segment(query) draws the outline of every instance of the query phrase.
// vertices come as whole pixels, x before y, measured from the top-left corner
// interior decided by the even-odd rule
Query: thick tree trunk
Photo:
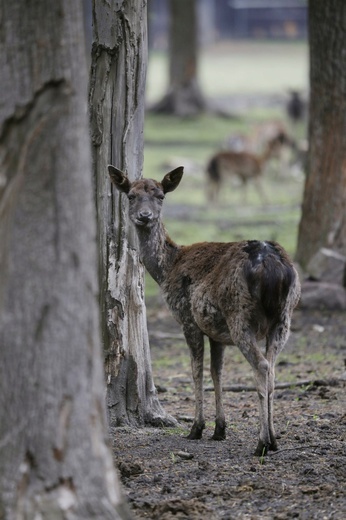
[[[194,115],[203,111],[206,106],[198,81],[198,31],[197,8],[196,0],[169,0],[169,16],[170,20],[169,31],[169,86],[168,91],[164,98],[153,107],[153,110],[157,112],[175,114],[181,116],[187,116]]]
[[[175,424],[175,420],[166,415],[159,402],[152,376],[144,297],[144,285],[143,268],[138,255],[134,232],[128,220],[126,208],[127,201],[120,197],[117,191],[113,192],[107,171],[107,165],[111,163],[128,172],[131,179],[140,177],[143,159],[144,94],[147,60],[146,23],[146,1],[123,1],[107,4],[94,1],[93,10],[94,39],[93,44],[90,95],[91,126],[97,197],[97,208],[99,228],[101,295],[102,329],[106,360],[107,401],[111,425]]]
[[[309,17],[310,59],[310,78],[311,90],[309,136],[309,156],[307,177],[305,187],[296,259],[304,267],[315,253],[322,247],[329,247],[346,254],[346,5],[344,0],[315,0],[310,2]]]
[[[58,0],[48,3],[44,0],[2,2],[0,36],[1,83],[0,96],[0,158],[2,177],[0,200],[0,236],[1,248],[0,269],[1,309],[0,326],[0,519],[105,519],[130,518],[124,509],[110,450],[105,442],[107,433],[99,324],[95,213],[93,199],[90,148],[87,114],[87,80],[81,6],[68,0]]]

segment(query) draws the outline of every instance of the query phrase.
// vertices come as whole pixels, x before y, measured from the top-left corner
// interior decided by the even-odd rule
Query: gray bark
[[[107,434],[99,324],[95,214],[92,192],[91,162],[87,115],[87,74],[84,49],[81,5],[70,0],[1,2],[0,51],[1,80],[0,97],[0,170],[2,174],[0,200],[0,291],[0,517],[9,520],[45,518],[64,519],[107,519],[128,518],[120,493],[119,485],[106,439]]]
[[[107,384],[107,402],[111,426],[125,425],[164,424],[174,424],[176,420],[166,415],[159,402],[152,376],[144,297],[144,285],[143,268],[139,258],[135,236],[132,227],[129,223],[126,208],[127,201],[112,189],[106,166],[111,163],[127,172],[131,180],[141,176],[143,155],[144,94],[147,60],[146,23],[146,2],[125,0],[112,3],[93,2],[93,24],[94,30],[89,104],[91,119],[92,146],[96,184],[96,196],[98,220],[99,258],[101,321],[102,334],[105,352],[105,364]]]

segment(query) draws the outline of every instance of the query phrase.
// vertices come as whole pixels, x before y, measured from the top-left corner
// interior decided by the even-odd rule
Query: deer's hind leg
[[[276,452],[277,448],[277,444],[274,425],[274,401],[275,379],[275,363],[278,355],[284,347],[288,338],[290,325],[288,317],[284,322],[276,326],[274,330],[267,336],[266,351],[266,357],[269,363],[268,382],[268,416],[269,430],[271,442],[270,449]]]
[[[216,416],[214,433],[212,437],[213,440],[224,440],[226,437],[226,428],[225,415],[223,407],[222,394],[222,374],[224,351],[224,345],[209,338],[210,345],[211,359],[211,374],[213,381],[215,394]]]
[[[201,439],[203,430],[205,428],[205,424],[203,404],[203,369],[204,347],[204,335],[198,328],[192,327],[184,328],[184,335],[190,350],[192,373],[195,390],[195,415],[193,424],[190,432],[187,438],[190,439]]]
[[[267,453],[267,451],[276,448],[272,444],[272,440],[270,432],[269,419],[269,396],[270,364],[257,342],[255,335],[251,329],[243,329],[237,335],[235,328],[229,328],[234,331],[233,339],[244,356],[250,364],[252,368],[257,392],[259,399],[259,408],[260,430],[258,444],[254,454],[260,456]]]

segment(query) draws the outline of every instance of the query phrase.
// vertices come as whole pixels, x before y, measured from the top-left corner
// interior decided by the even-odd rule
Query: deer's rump
[[[243,241],[230,243],[205,243],[183,248],[183,260],[178,257],[177,261],[165,283],[164,292],[168,304],[173,314],[180,323],[188,322],[216,341],[226,344],[234,344],[234,336],[239,336],[239,329],[244,322],[252,323],[254,333],[258,339],[263,338],[273,326],[279,323],[283,312],[296,304],[295,291],[291,294],[296,274],[295,270],[284,249],[274,242]]]

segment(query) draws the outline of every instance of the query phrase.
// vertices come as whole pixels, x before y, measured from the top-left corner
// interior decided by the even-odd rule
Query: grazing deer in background
[[[285,123],[281,120],[269,120],[253,125],[247,133],[233,133],[225,139],[224,148],[228,150],[237,151],[246,151],[250,153],[257,154],[264,148],[269,141],[276,138],[280,134],[285,134],[288,138],[288,131]]]
[[[180,246],[173,242],[167,233],[161,219],[162,204],[166,194],[176,189],[183,175],[183,167],[179,167],[164,176],[161,182],[150,179],[141,179],[131,182],[124,173],[113,166],[108,166],[109,175],[114,185],[127,196],[129,203],[129,216],[137,231],[141,257],[147,270],[161,288],[164,297],[174,316],[181,325],[191,354],[192,373],[195,387],[195,417],[188,439],[200,439],[205,425],[203,406],[203,373],[204,335],[209,338],[211,353],[211,373],[215,389],[216,417],[213,439],[224,440],[226,426],[222,398],[221,378],[225,345],[237,345],[252,367],[260,404],[260,429],[258,445],[255,454],[260,455],[277,448],[273,422],[274,369],[276,357],[286,343],[289,333],[291,316],[300,296],[300,286],[297,273],[283,248],[275,242],[265,242],[253,240],[227,243],[204,242],[186,246]],[[258,343],[262,339],[267,340],[264,353]]]
[[[258,155],[244,151],[219,151],[211,158],[207,166],[207,190],[208,198],[212,203],[218,200],[219,194],[222,184],[227,176],[236,176],[242,182],[244,189],[244,195],[246,199],[246,188],[249,180],[253,181],[263,202],[266,202],[266,198],[262,188],[261,179],[266,164],[270,158],[277,156],[284,145],[291,144],[290,140],[284,132],[280,132],[273,138],[268,141],[262,154]]]

